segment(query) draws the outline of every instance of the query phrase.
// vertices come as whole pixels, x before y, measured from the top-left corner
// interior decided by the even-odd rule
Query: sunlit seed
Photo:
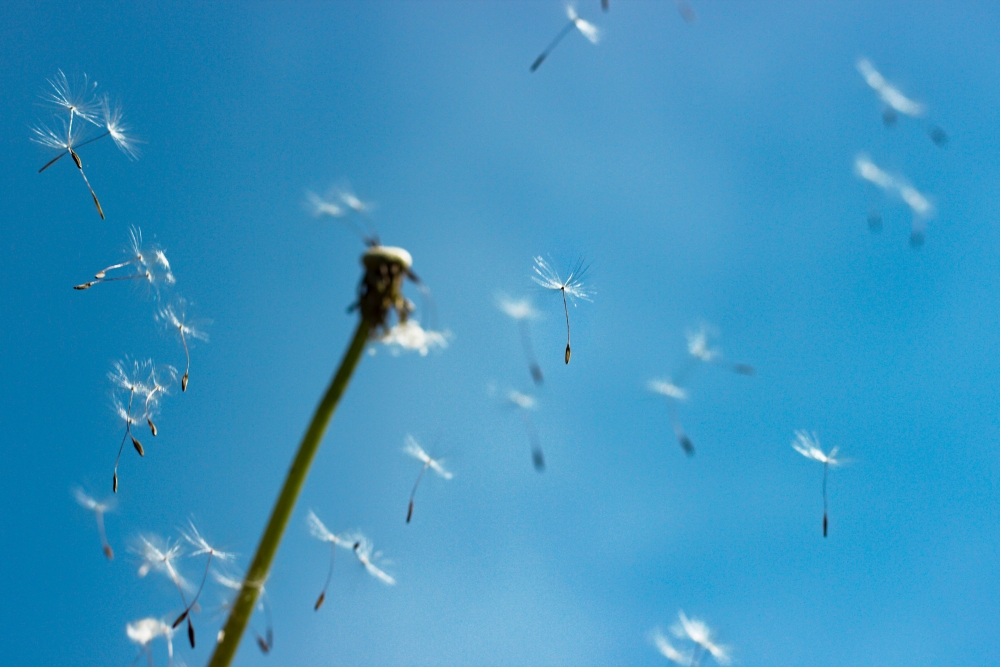
[[[108,560],[113,560],[114,556],[113,550],[110,545],[105,544],[103,548],[104,553]]]
[[[151,420],[150,418],[147,418],[147,422],[153,436],[156,437],[157,435],[157,429],[155,425]]]
[[[143,447],[139,441],[133,436],[131,438],[134,447],[140,456],[144,456],[144,451]]]
[[[189,375],[187,371],[186,371],[182,378],[181,386],[182,388],[182,392],[186,391],[186,387],[187,389]]]
[[[325,600],[325,592],[322,592],[319,596],[314,606],[314,610],[317,612]]]

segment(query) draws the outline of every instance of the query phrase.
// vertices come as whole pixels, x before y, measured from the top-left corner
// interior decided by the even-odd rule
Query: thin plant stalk
[[[240,591],[235,600],[221,636],[208,667],[227,667],[231,662],[253,611],[260,590],[268,576],[272,561],[309,470],[312,461],[335,410],[361,357],[369,337],[371,323],[364,315],[359,322],[353,338],[332,381],[315,412],[294,459]]]

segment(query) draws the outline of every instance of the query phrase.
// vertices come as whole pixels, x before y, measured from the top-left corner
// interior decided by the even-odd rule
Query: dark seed
[[[144,456],[144,451],[143,447],[139,441],[133,436],[131,438],[134,447],[140,456]]]
[[[113,560],[114,556],[113,550],[110,545],[104,544],[103,549],[104,553],[108,560]]]
[[[325,592],[322,592],[316,601],[316,602],[314,606],[314,610],[318,611],[318,610],[322,605],[325,600]]]
[[[188,380],[189,376],[188,372],[186,371],[182,378],[181,386],[182,388],[182,392],[187,390],[186,389],[188,384]]]
[[[190,645],[192,649],[195,648],[195,634],[193,626],[191,623],[190,619],[188,619],[187,628],[187,632]]]

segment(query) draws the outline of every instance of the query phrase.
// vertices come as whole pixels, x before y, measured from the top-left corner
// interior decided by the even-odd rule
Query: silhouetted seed
[[[742,364],[738,363],[733,366],[734,371],[740,374],[751,376],[755,374],[755,369],[751,366],[746,364]]]
[[[74,286],[75,291],[76,290],[85,290],[89,288],[96,283],[93,281],[90,282],[89,282]]]
[[[827,538],[828,526],[828,521],[827,516],[824,512],[823,523],[823,536]]]
[[[681,435],[679,438],[679,442],[683,449],[685,453],[689,456],[693,456],[695,452],[693,444],[689,437],[685,435]]]
[[[70,149],[70,154],[76,165],[78,169],[82,170],[82,163],[79,157],[76,152]]]
[[[944,146],[948,141],[948,136],[943,129],[934,125],[929,131],[929,136],[934,143],[939,146]]]
[[[541,385],[544,381],[544,377],[540,368],[537,363],[533,363],[530,367],[530,372],[533,379],[536,384]]]
[[[924,243],[925,237],[923,232],[918,230],[914,230],[911,234],[910,239],[910,243],[911,247],[916,248],[920,248]]]
[[[151,420],[151,419],[147,417],[147,422],[153,436],[156,437],[157,435],[157,429],[155,425]]]
[[[565,362],[567,366],[570,361],[571,353],[571,349],[569,344],[568,343],[566,348],[565,355]]]
[[[538,448],[534,448],[532,452],[532,458],[534,467],[537,472],[543,472],[545,468],[545,464],[544,457],[542,450]]]
[[[116,493],[117,491],[118,482],[117,473],[115,472],[113,476],[113,493]]]
[[[182,388],[182,392],[186,391],[186,387],[187,389],[189,375],[187,371],[186,371],[182,378],[181,386]]]
[[[548,53],[544,53],[539,55],[537,59],[533,63],[530,69],[531,72],[535,72],[545,59]]]
[[[874,233],[881,231],[883,223],[882,216],[876,212],[872,212],[868,217],[868,225],[870,230]]]
[[[410,523],[413,511],[413,500],[410,500],[406,520],[406,524]]]
[[[314,606],[314,610],[317,611],[322,605],[325,600],[325,592],[322,592],[319,596]]]
[[[269,654],[270,648],[265,642],[263,638],[258,635],[256,638],[257,644],[262,653],[266,655]]]
[[[187,632],[190,645],[192,649],[195,648],[195,634],[193,626],[189,618],[188,617],[187,628]]]
[[[890,127],[894,126],[896,122],[898,117],[896,113],[893,109],[889,108],[883,112],[883,122],[886,127]]]
[[[132,443],[135,449],[139,454],[140,456],[144,456],[144,451],[143,447],[139,441],[133,436],[131,436]]]
[[[187,618],[189,614],[189,610],[186,610],[181,613],[173,623],[171,628],[176,628]]]
[[[354,543],[353,547],[352,547],[354,551],[358,551],[356,550],[360,547],[360,543],[359,541]]]
[[[104,544],[103,549],[104,553],[108,560],[113,560],[114,556],[113,550],[110,545]]]

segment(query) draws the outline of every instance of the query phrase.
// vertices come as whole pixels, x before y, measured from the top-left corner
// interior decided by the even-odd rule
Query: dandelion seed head
[[[688,396],[687,391],[668,380],[650,380],[647,384],[647,388],[651,391],[665,396],[679,400],[687,400]]]
[[[792,443],[794,449],[805,457],[830,466],[836,466],[842,463],[840,459],[835,458],[839,448],[832,448],[829,453],[825,453],[821,447],[818,438],[815,433],[811,434],[804,430],[795,430],[796,441]]]
[[[545,289],[561,291],[572,301],[577,298],[591,300],[590,295],[584,288],[583,278],[587,275],[587,268],[580,259],[564,282],[560,276],[552,267],[546,259],[537,255],[534,259],[534,270],[536,275],[532,276],[533,281]]]
[[[129,136],[130,128],[123,120],[123,113],[120,103],[116,101],[112,103],[109,97],[106,95],[101,98],[101,111],[105,129],[116,145],[129,159],[134,160],[138,158],[139,154],[135,139]]]
[[[396,355],[404,351],[417,351],[422,356],[426,356],[433,349],[447,349],[451,335],[449,331],[438,332],[423,329],[418,322],[413,319],[409,319],[404,322],[399,322],[393,326],[381,336],[377,340],[387,346]]]
[[[114,363],[113,370],[107,374],[113,385],[128,392],[143,396],[149,393],[149,389],[143,381],[149,374],[153,366],[152,360],[148,359],[142,360],[127,357]]]
[[[856,63],[857,69],[867,83],[879,96],[884,103],[894,110],[909,116],[918,117],[923,115],[925,111],[925,106],[908,98],[899,90],[887,82],[885,78],[877,71],[869,60],[862,57]]]
[[[188,529],[180,531],[183,538],[195,549],[188,555],[191,557],[207,554],[211,555],[215,559],[222,561],[228,561],[234,558],[235,554],[216,549],[210,545],[200,533],[194,523],[189,520]]]
[[[99,103],[92,93],[96,83],[90,84],[85,73],[80,80],[71,82],[60,68],[54,77],[46,80],[51,89],[42,94],[42,98],[45,102],[79,117],[95,125],[98,125],[98,111]]]
[[[434,470],[437,474],[445,479],[452,479],[453,474],[445,469],[442,465],[442,460],[430,457],[414,438],[407,433],[405,440],[406,445],[403,451],[408,455],[420,461],[426,466]]]

